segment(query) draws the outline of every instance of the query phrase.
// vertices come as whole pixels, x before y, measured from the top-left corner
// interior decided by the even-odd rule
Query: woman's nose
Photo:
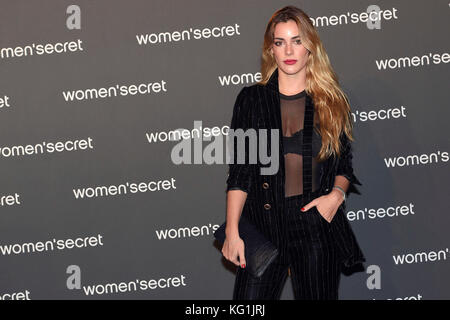
[[[291,54],[292,50],[292,48],[290,44],[287,44],[286,47],[286,54]]]

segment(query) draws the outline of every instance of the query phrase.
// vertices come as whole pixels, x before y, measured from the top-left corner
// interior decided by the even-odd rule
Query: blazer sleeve
[[[246,141],[245,156],[245,163],[237,163],[237,143],[233,143],[231,140],[227,142],[233,146],[233,159],[232,163],[229,163],[228,177],[226,181],[227,186],[226,191],[233,190],[241,190],[247,193],[250,193],[251,183],[251,166],[248,161],[248,152],[247,143]],[[244,131],[250,127],[250,107],[249,98],[247,92],[247,87],[243,87],[237,97],[234,105],[230,128],[234,130],[239,129],[243,129]]]
[[[347,196],[351,193],[361,194],[359,190],[356,187],[356,185],[362,185],[361,183],[354,173],[352,162],[353,157],[352,150],[352,143],[348,138],[346,134],[342,133],[340,139],[341,144],[343,148],[338,162],[337,173],[336,175],[340,175],[345,177],[350,183],[349,187],[346,192]]]

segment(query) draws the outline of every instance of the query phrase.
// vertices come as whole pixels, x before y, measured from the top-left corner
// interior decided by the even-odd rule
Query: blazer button
[[[263,188],[266,189],[270,188],[269,187],[269,184],[266,182],[263,183]]]
[[[267,211],[268,210],[271,208],[271,205],[267,203],[265,205],[264,203],[264,207]]]

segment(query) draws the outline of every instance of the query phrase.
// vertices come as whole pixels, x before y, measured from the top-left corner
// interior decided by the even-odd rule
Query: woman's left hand
[[[344,200],[342,194],[339,190],[333,189],[332,192],[314,199],[302,208],[302,212],[305,212],[311,208],[311,207],[316,206],[317,211],[323,216],[326,221],[331,222],[339,207]]]

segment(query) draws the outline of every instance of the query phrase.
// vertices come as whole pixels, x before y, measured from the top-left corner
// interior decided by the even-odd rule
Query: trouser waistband
[[[285,201],[286,207],[295,207],[302,206],[308,202],[312,201],[314,198],[318,197],[319,193],[319,189],[311,192],[298,195],[296,195],[290,196],[285,198]]]

